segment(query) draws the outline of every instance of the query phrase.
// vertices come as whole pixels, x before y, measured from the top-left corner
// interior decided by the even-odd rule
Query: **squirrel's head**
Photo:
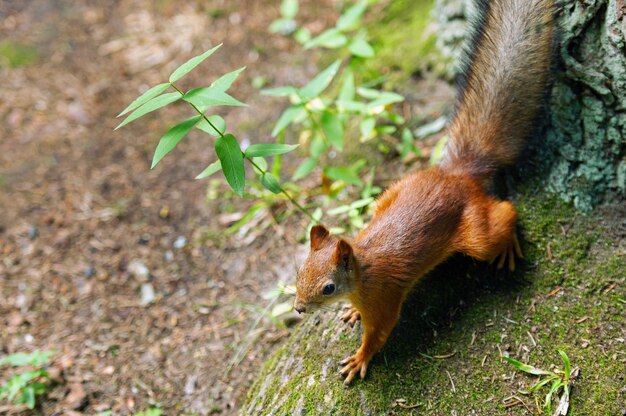
[[[299,312],[311,312],[317,310],[323,305],[335,302],[347,297],[354,284],[356,263],[352,248],[347,241],[331,236],[328,230],[323,225],[317,225],[311,228],[310,239],[311,246],[309,255],[305,262],[298,272],[296,283],[296,297],[294,305],[294,309]]]

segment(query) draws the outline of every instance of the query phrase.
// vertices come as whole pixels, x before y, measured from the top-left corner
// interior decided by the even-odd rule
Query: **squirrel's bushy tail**
[[[478,0],[479,16],[466,58],[465,66],[459,78],[455,114],[449,126],[449,138],[441,163],[442,168],[454,174],[468,174],[480,178],[489,178],[497,168],[514,162],[523,148],[529,134],[533,132],[537,115],[542,104],[551,69],[551,59],[553,52],[554,0]]]

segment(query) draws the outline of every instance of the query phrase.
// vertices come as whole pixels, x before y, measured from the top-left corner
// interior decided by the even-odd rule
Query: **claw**
[[[497,268],[500,269],[503,267],[506,259],[506,248],[499,256],[499,260],[497,264]]]
[[[343,322],[347,323],[352,327],[354,327],[355,323],[361,318],[359,311],[354,307],[348,307],[346,312],[342,315],[341,320],[342,318]]]
[[[514,234],[511,240],[500,254],[493,259],[490,263],[494,261],[496,258],[498,259],[497,266],[498,269],[502,269],[506,263],[508,268],[511,272],[515,270],[515,257],[523,258],[522,251],[518,240],[515,234]]]
[[[367,371],[368,362],[356,354],[349,357],[340,362],[340,365],[344,365],[339,372],[343,376],[345,377],[344,384],[349,385],[354,378],[358,374],[362,380],[365,376]]]

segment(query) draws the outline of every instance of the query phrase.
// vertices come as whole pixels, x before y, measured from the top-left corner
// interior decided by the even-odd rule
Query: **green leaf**
[[[342,181],[348,184],[356,185],[360,185],[364,182],[354,173],[352,169],[345,167],[328,167],[324,169],[324,173],[330,178],[337,181]]]
[[[29,366],[39,367],[45,365],[49,363],[51,358],[54,354],[54,351],[43,351],[37,350],[31,353],[15,353],[0,359],[0,365],[23,366],[31,365]]]
[[[401,138],[402,144],[399,146],[400,150],[400,154],[401,158],[405,158],[412,152],[419,156],[421,153],[419,149],[414,144],[414,138],[409,128],[404,128],[401,134]]]
[[[282,188],[280,186],[278,181],[275,176],[268,172],[265,172],[267,173],[262,174],[260,178],[261,182],[265,188],[269,190],[273,193],[275,194],[279,194],[282,192]]]
[[[305,50],[320,46],[325,48],[334,49],[339,48],[347,44],[348,38],[336,28],[332,28],[325,31],[321,33],[321,34],[305,43],[304,48]]]
[[[116,117],[119,117],[138,107],[167,90],[171,85],[168,83],[163,83],[155,86],[149,89],[136,99]]]
[[[288,126],[297,118],[305,112],[303,105],[299,105],[295,106],[292,106],[286,109],[280,117],[275,126],[271,134],[275,137],[280,133]]]
[[[359,114],[364,114],[367,108],[366,104],[364,103],[352,100],[336,100],[336,104],[338,111],[343,112],[349,112]]]
[[[276,144],[253,144],[246,149],[245,154],[246,157],[271,156],[287,153],[293,150],[300,145]]]
[[[367,7],[367,1],[362,1],[347,9],[340,17],[337,21],[336,27],[340,30],[344,31],[352,29],[358,24],[359,20],[365,11]]]
[[[295,181],[299,180],[307,176],[317,165],[318,161],[312,158],[308,158],[303,161],[298,167],[294,173],[292,179]]]
[[[271,23],[269,27],[269,33],[278,33],[284,36],[288,36],[288,35],[292,34],[297,27],[297,23],[293,19],[285,18],[278,18]]]
[[[364,58],[370,58],[375,56],[375,52],[372,46],[364,39],[357,39],[350,43],[348,48],[351,53],[356,56]]]
[[[390,92],[382,92],[378,98],[368,104],[368,109],[375,110],[379,107],[384,107],[390,104],[396,103],[404,101],[404,97],[398,94]]]
[[[354,74],[352,70],[348,68],[344,72],[343,77],[343,81],[342,86],[337,99],[340,101],[352,101],[355,96],[355,83]]]
[[[293,36],[295,40],[300,44],[303,45],[310,41],[312,37],[310,31],[306,28],[297,28]]]
[[[21,397],[19,398],[18,403],[22,403],[26,405],[29,409],[34,409],[36,403],[35,398],[35,393],[32,387],[30,386],[26,386],[22,391]]]
[[[367,117],[361,121],[359,126],[361,135],[361,141],[364,142],[373,138],[375,133],[376,120],[372,117]]]
[[[210,125],[203,117],[198,123],[195,127],[205,132],[210,135],[217,137],[223,135],[226,129],[226,122],[221,116],[217,115],[206,116],[211,123]],[[212,127],[215,126],[219,131],[219,133]]]
[[[555,379],[550,388],[550,389],[546,395],[545,400],[544,406],[546,409],[547,407],[549,412],[551,412],[552,396],[553,394],[557,392],[560,387],[564,385],[561,379],[557,378],[558,379]]]
[[[392,125],[383,125],[376,128],[376,130],[377,134],[386,134],[390,135],[394,134],[397,130],[397,127]]]
[[[339,59],[332,64],[321,72],[308,84],[299,91],[300,95],[306,100],[310,100],[316,97],[326,89],[332,81],[336,74],[340,66],[341,62]]]
[[[183,100],[193,104],[200,108],[203,113],[207,108],[213,106],[247,106],[246,104],[238,100],[226,93],[218,89],[211,87],[204,87],[190,90],[184,95]]]
[[[196,124],[200,120],[202,116],[198,115],[199,116],[192,117],[171,128],[160,140],[155,151],[152,162],[151,169],[155,167],[163,157],[176,147],[176,146],[184,137]]]
[[[268,170],[268,166],[267,162],[264,157],[253,157],[252,160],[258,167],[259,169],[256,168],[256,166],[255,166],[255,170],[260,174],[264,173],[263,172]]]
[[[243,67],[228,73],[222,76],[211,84],[210,88],[224,92],[228,90],[237,78],[247,67]]]
[[[437,164],[442,159],[445,146],[448,140],[448,136],[446,135],[445,135],[438,141],[436,145],[431,154],[430,160],[430,164],[433,165]]]
[[[173,93],[164,94],[154,98],[147,102],[142,105],[131,113],[123,122],[118,125],[115,129],[116,130],[133,121],[151,112],[163,107],[176,101],[181,98],[181,94],[178,92],[171,92]]]
[[[280,10],[281,16],[288,19],[292,19],[295,18],[299,10],[299,4],[298,0],[283,0],[281,3]]]
[[[363,87],[358,87],[357,89],[357,93],[362,97],[370,100],[374,100],[380,97],[382,93],[382,91],[376,89]]]
[[[47,387],[45,383],[41,382],[37,381],[39,382],[33,382],[31,385],[36,396],[37,395],[41,395],[45,393]],[[46,376],[47,378],[47,373]]]
[[[198,180],[206,178],[221,170],[222,170],[221,162],[219,160],[213,163],[212,163],[206,168],[198,175],[194,178]]]
[[[324,139],[317,131],[315,135],[312,139],[309,146],[309,152],[311,157],[317,159],[321,155],[328,149],[328,145]]]
[[[243,154],[235,137],[231,134],[226,134],[226,135],[217,139],[215,143],[215,150],[221,163],[224,174],[229,184],[236,194],[243,196],[245,181],[244,159]]]
[[[227,236],[235,234],[238,231],[246,224],[253,219],[258,212],[266,207],[265,201],[257,204],[250,208],[246,214],[238,221],[226,229],[225,233]]]
[[[347,205],[343,205],[328,211],[327,214],[332,216],[341,214],[349,212],[349,211],[358,209],[369,205],[375,200],[372,196],[367,198],[361,199]]]
[[[207,51],[200,55],[194,57],[190,59],[186,62],[180,66],[170,75],[169,80],[170,83],[174,83],[180,79],[192,70],[215,52],[219,48],[223,45],[221,43],[215,47]]]
[[[442,130],[445,126],[447,122],[447,117],[443,116],[429,123],[422,125],[415,129],[414,133],[416,138],[421,139],[430,136],[437,133]]]
[[[536,375],[552,375],[553,373],[543,370],[539,369],[527,364],[522,363],[516,360],[509,357],[503,356],[503,359],[511,364],[516,368],[521,371],[531,374]]]
[[[520,390],[519,389],[520,393],[528,395],[539,389],[550,382],[558,378],[559,377],[555,375],[553,376],[545,377],[538,382],[536,383],[526,391],[527,390]]]
[[[261,93],[262,95],[279,97],[289,96],[289,95],[297,93],[298,90],[294,87],[290,86],[282,86],[284,87],[279,87],[275,88],[267,89],[262,90]]]
[[[565,378],[568,380],[571,372],[571,364],[569,358],[565,352],[561,350],[557,350],[560,355],[564,363],[564,368]]]
[[[333,146],[339,150],[343,150],[344,140],[344,129],[343,120],[336,114],[328,111],[324,111],[320,118],[320,123],[325,134],[328,139]]]

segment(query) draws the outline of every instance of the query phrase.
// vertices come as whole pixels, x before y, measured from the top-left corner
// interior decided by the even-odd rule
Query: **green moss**
[[[5,66],[11,68],[15,68],[28,65],[34,62],[37,57],[37,50],[33,46],[21,44],[5,40],[0,43],[0,66]]]
[[[433,70],[441,72],[450,62],[443,61],[436,46],[436,34],[432,24],[431,13],[435,0],[414,1],[410,0],[397,0],[389,4],[383,11],[381,19],[370,25],[370,30],[372,41],[377,51],[376,59],[368,60],[365,64],[366,69],[378,74],[382,73],[387,75],[392,83],[404,80],[416,72],[421,72],[425,70]]]
[[[471,413],[496,415],[518,410],[505,408],[502,400],[517,393],[517,388],[529,386],[535,379],[515,372],[513,368],[499,359],[500,350],[542,368],[562,365],[556,350],[563,349],[581,370],[572,394],[572,414],[618,414],[624,403],[623,345],[615,340],[622,336],[624,305],[616,300],[625,297],[623,258],[593,217],[582,216],[556,198],[539,195],[518,197],[518,204],[526,262],[522,270],[512,275],[462,257],[456,257],[441,266],[417,287],[405,305],[401,320],[384,349],[374,357],[365,381],[357,381],[347,389],[336,374],[338,361],[357,349],[361,330],[352,330],[337,322],[337,314],[325,313],[312,317],[299,327],[286,345],[269,361],[249,395],[251,401],[263,387],[265,392],[254,408],[269,412],[275,407],[278,414],[293,414],[303,409],[308,414],[382,414],[392,410],[394,400],[402,398],[409,404],[421,404],[414,410],[419,414],[430,415]],[[281,369],[302,368],[297,376],[287,377],[281,382]],[[551,260],[546,253],[547,243],[553,248]],[[454,353],[447,359],[428,358]],[[254,414],[249,402],[244,408]],[[526,399],[532,407],[534,399]]]

